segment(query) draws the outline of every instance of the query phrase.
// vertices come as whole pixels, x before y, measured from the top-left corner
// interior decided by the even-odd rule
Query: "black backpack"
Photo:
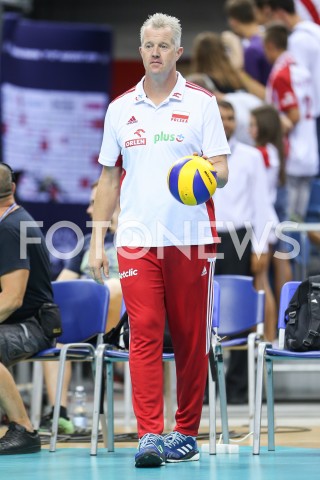
[[[285,312],[285,320],[286,324],[285,331],[285,348],[291,351],[304,352],[310,350],[320,350],[320,275],[310,277],[302,282],[298,287],[294,295],[293,295]]]
[[[130,338],[128,315],[126,311],[125,311],[117,325],[104,335],[103,340],[104,343],[111,345],[123,350],[129,350],[129,336]],[[166,321],[163,343],[163,353],[173,353],[173,348],[167,320]],[[120,342],[121,335],[124,341]],[[121,342],[124,345],[120,345]]]

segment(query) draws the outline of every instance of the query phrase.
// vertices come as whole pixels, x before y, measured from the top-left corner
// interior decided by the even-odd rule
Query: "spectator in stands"
[[[288,154],[286,160],[286,171],[288,195],[288,215],[291,220],[303,221],[307,210],[312,179],[318,172],[318,150],[313,98],[310,94],[312,90],[312,83],[309,71],[302,65],[297,63],[295,59],[287,49],[289,32],[285,25],[278,23],[271,23],[266,28],[264,39],[264,46],[266,55],[273,67],[268,82],[266,92],[266,101],[274,105],[281,114],[289,119],[293,126],[288,135]]]
[[[287,213],[287,200],[285,178],[285,168],[284,137],[281,125],[280,116],[277,110],[271,105],[266,104],[251,111],[250,132],[256,146],[263,155],[268,181],[268,189],[271,196],[271,200],[277,214],[278,218],[281,222],[288,220]],[[287,251],[287,245],[279,241],[273,233],[270,240],[269,255],[264,269],[255,275],[255,285],[257,289],[262,289],[266,292],[265,325],[265,336],[267,340],[273,341],[276,335],[277,315],[277,309],[279,305],[275,298],[279,301],[280,291],[283,284],[292,279],[291,265],[289,259],[279,259],[273,255],[274,251]],[[270,285],[270,266],[271,262],[273,267],[273,280],[275,295]]]
[[[8,417],[10,422],[8,430],[0,440],[0,455],[30,453],[40,452],[41,446],[40,438],[37,431],[33,429],[14,381],[6,367],[10,366],[37,353],[41,350],[52,346],[55,341],[54,337],[61,332],[60,314],[57,306],[53,304],[53,294],[50,279],[49,257],[44,238],[39,228],[33,219],[21,206],[17,205],[14,198],[15,188],[14,173],[8,165],[1,163],[0,168],[0,349],[0,403]]]
[[[297,63],[305,67],[310,72],[310,80],[312,84],[308,97],[304,102],[313,104],[313,114],[316,119],[318,146],[318,155],[320,159],[320,84],[319,80],[320,76],[320,26],[311,21],[303,20],[296,11],[294,0],[266,0],[266,7],[274,20],[278,20],[284,23],[291,33],[288,38],[287,49],[294,57]],[[318,173],[319,171],[319,163],[318,165]]]
[[[245,73],[243,82],[240,78],[243,73],[242,69],[243,63],[242,59],[243,53],[239,38],[232,34],[232,38],[226,41],[226,34],[223,38],[218,34],[211,32],[202,32],[195,37],[193,44],[191,59],[190,74],[204,74],[208,76],[213,84],[213,92],[219,100],[223,98],[232,103],[236,110],[237,120],[237,138],[246,143],[253,143],[248,131],[249,125],[250,110],[261,104],[265,94],[265,87]],[[253,86],[252,92],[246,89],[246,81],[250,89]],[[257,90],[260,96],[256,95]]]
[[[301,20],[305,20],[313,22],[318,25],[320,25],[320,0],[294,0],[294,9],[295,13],[299,16]],[[255,9],[256,13],[256,17],[259,24],[264,25],[274,19],[274,7],[277,3],[272,0],[254,0]]]
[[[232,152],[228,157],[229,181],[223,191],[216,191],[214,195],[218,234],[221,238],[215,270],[215,274],[234,274],[252,276],[264,270],[268,255],[268,241],[260,242],[264,235],[264,231],[270,221],[274,220],[271,214],[272,210],[268,187],[267,176],[262,154],[255,148],[237,141],[234,137],[236,125],[235,113],[232,104],[223,100],[218,103],[225,131]],[[247,352],[238,350],[232,350],[226,378],[227,397],[228,403],[246,403],[248,386],[247,367]],[[253,233],[260,244],[253,249]],[[235,236],[243,248],[241,253],[234,241]]]
[[[245,88],[239,77],[237,70],[233,66],[230,61],[221,38],[218,34],[209,31],[200,33],[194,38],[191,57],[191,73],[206,73],[214,83],[215,87],[222,93],[228,93]]]
[[[214,94],[218,100],[225,100],[231,103],[235,111],[236,119],[236,129],[234,133],[235,138],[241,142],[251,145],[254,144],[249,132],[250,114],[251,110],[263,104],[263,102],[256,96],[244,90],[238,90],[225,94],[220,92],[216,87],[214,83],[206,73],[192,73],[186,76],[186,79],[208,90]]]
[[[254,6],[256,21],[257,21],[259,25],[264,25],[271,21],[272,21],[273,17],[272,10],[269,4],[271,0],[254,0]]]
[[[240,37],[243,50],[244,60],[244,65],[243,67],[246,73],[261,84],[266,85],[267,80],[271,70],[271,66],[266,57],[264,52],[262,35],[261,29],[256,19],[255,15],[254,6],[251,0],[227,0],[225,8],[230,28],[234,33]]]
[[[118,209],[117,209],[112,219],[111,225],[105,238],[105,249],[108,255],[110,268],[109,273],[109,278],[104,281],[110,291],[110,299],[107,323],[107,332],[119,322],[122,299],[122,294],[119,276],[119,271],[116,250],[113,243],[115,230],[117,225]],[[81,251],[74,257],[67,261],[66,265],[58,277],[56,281],[71,280],[75,280],[81,278],[90,278],[88,263],[88,256],[91,237],[91,233],[84,237],[84,245]],[[44,364],[44,374],[49,403],[51,407],[50,412],[41,419],[41,429],[51,429],[53,414],[53,406],[55,401],[56,389],[59,365],[55,362],[48,362]],[[67,409],[68,391],[72,373],[71,362],[67,362],[66,365],[62,393],[60,413],[58,428],[60,433],[65,434],[70,434],[74,433],[74,426],[68,415]],[[92,186],[90,201],[87,211],[88,215],[92,218],[92,214],[97,187],[97,181]]]

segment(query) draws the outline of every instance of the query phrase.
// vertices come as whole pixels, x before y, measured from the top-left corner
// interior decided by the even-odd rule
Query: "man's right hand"
[[[109,276],[109,264],[108,259],[104,250],[104,248],[101,250],[97,249],[95,245],[91,244],[90,248],[89,257],[89,269],[91,277],[99,284],[104,284],[103,274],[107,279]]]

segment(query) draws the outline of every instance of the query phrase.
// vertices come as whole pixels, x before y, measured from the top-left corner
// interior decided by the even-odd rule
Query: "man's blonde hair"
[[[142,46],[144,35],[145,30],[147,27],[151,27],[155,29],[166,28],[171,28],[173,35],[173,43],[176,49],[180,48],[182,30],[179,18],[160,13],[156,13],[149,16],[147,20],[143,24],[140,31],[140,40]]]

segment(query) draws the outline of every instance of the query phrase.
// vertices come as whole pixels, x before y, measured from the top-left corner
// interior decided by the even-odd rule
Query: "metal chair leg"
[[[229,431],[228,422],[227,403],[225,377],[224,367],[223,354],[221,345],[217,344],[215,348],[215,357],[217,372],[218,384],[219,388],[220,408],[221,419],[222,425],[222,429],[223,443],[228,445],[229,441]]]
[[[59,364],[59,369],[58,374],[56,395],[53,415],[51,435],[50,440],[50,445],[49,452],[55,452],[56,448],[56,443],[58,431],[58,425],[60,413],[60,409],[62,392],[62,387],[64,376],[66,359],[67,355],[68,346],[64,345],[61,350]]]
[[[41,417],[42,396],[43,392],[43,367],[41,361],[34,361],[32,365],[33,370],[32,373],[32,384],[33,386],[31,396],[31,412],[30,416],[32,425],[33,425],[34,429],[38,430],[39,428]]]
[[[273,363],[271,359],[266,359],[267,383],[267,407],[268,429],[268,451],[275,451],[274,425],[274,400],[273,377]]]
[[[108,361],[107,364],[107,416],[108,434],[107,432],[108,440],[108,452],[114,452],[114,403],[113,380],[113,368],[114,366],[112,362]]]
[[[248,396],[249,418],[249,432],[253,431],[254,410],[255,390],[255,348],[257,336],[255,332],[248,335]]]
[[[213,373],[211,363],[209,362],[208,382],[209,404],[209,455],[216,454],[216,383],[213,377]]]
[[[100,407],[102,391],[102,385],[103,365],[105,345],[100,345],[97,350],[96,354],[95,369],[94,392],[93,414],[92,421],[91,442],[91,446],[90,455],[97,455],[98,441],[99,419]]]
[[[264,363],[265,351],[268,344],[263,342],[259,344],[258,349],[257,371],[256,382],[255,409],[254,418],[253,441],[253,454],[256,455],[260,454],[260,445],[261,425],[262,403],[263,383]]]

